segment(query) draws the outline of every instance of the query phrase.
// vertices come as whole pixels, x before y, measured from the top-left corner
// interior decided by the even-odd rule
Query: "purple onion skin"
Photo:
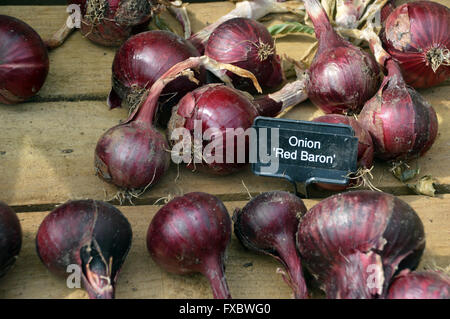
[[[141,121],[131,121],[114,127],[108,130],[98,141],[95,151],[95,168],[97,173],[102,179],[119,187],[129,190],[135,190],[149,187],[158,183],[170,166],[170,159],[169,146],[163,135],[156,130],[151,124]]]
[[[427,88],[440,84],[450,77],[450,65],[443,63],[435,70],[433,70],[431,56],[432,52],[436,49],[444,51],[450,49],[450,37],[449,33],[450,17],[450,9],[444,5],[431,1],[415,1],[403,4],[398,7],[386,18],[385,25],[385,30],[381,38],[389,54],[400,63],[401,70],[406,83],[415,88]]]
[[[246,96],[233,89],[223,85],[217,84],[209,84],[195,90],[186,94],[174,108],[171,119],[168,126],[168,135],[170,139],[172,132],[177,128],[183,127],[192,132],[190,140],[194,141],[194,121],[201,121],[202,125],[202,131],[204,132],[209,128],[214,128],[221,131],[224,138],[223,143],[224,147],[222,164],[215,161],[203,161],[199,164],[195,164],[195,168],[202,171],[218,175],[226,175],[239,171],[248,164],[247,158],[243,163],[238,163],[238,154],[244,151],[248,158],[248,139],[246,139],[245,150],[240,149],[236,138],[235,138],[233,151],[235,155],[233,163],[227,163],[226,158],[227,154],[226,131],[227,128],[242,128],[244,131],[252,126],[254,118],[259,115],[258,110]],[[210,143],[210,141],[203,141],[203,147]],[[194,164],[192,163],[187,166],[194,169]],[[175,145],[178,141],[172,141]]]
[[[395,277],[391,284],[386,299],[450,299],[450,278],[442,273],[430,271],[422,271],[410,272],[406,270]]]
[[[234,226],[234,233],[244,247],[254,251],[270,255],[278,260],[285,268],[288,274],[287,276],[283,276],[285,280],[293,290],[295,298],[300,299],[308,298],[308,294],[302,269],[301,259],[296,246],[296,232],[298,228],[300,218],[305,214],[307,210],[302,200],[296,196],[290,193],[281,191],[273,191],[264,193],[255,197],[241,209],[236,209],[233,216]]]
[[[7,204],[0,202],[0,278],[4,276],[8,272],[15,262],[18,255],[21,249],[22,243],[22,232],[20,222],[16,214]]]
[[[226,208],[220,200],[212,195],[195,191],[173,199],[159,210],[153,218],[149,226],[147,236],[147,247],[153,260],[160,266],[170,272],[178,274],[201,273],[207,277],[211,284],[214,298],[219,299],[226,299],[231,298],[224,273],[224,259],[226,249],[231,239],[231,220]]]
[[[388,75],[384,79],[382,84],[376,95],[366,103],[358,117],[358,120],[364,128],[368,130],[372,137],[375,149],[375,157],[385,160],[405,160],[421,156],[429,150],[433,144],[436,138],[438,130],[438,125],[437,116],[432,106],[416,91],[405,84],[397,64],[391,60],[387,60]]]
[[[122,100],[131,100],[138,101],[142,97],[144,90],[149,89],[155,81],[174,65],[191,57],[199,55],[198,51],[186,40],[168,31],[148,31],[136,35],[128,39],[116,52],[112,67],[112,89],[108,102],[111,108],[120,107]],[[174,105],[188,92],[193,90],[206,81],[206,73],[202,67],[201,72],[195,75],[199,80],[199,84],[195,84],[186,77],[181,77],[168,84],[161,93],[159,110],[164,110],[168,108],[167,112],[170,114],[170,109]]]
[[[47,50],[42,40],[36,31],[23,21],[6,15],[0,15],[0,103],[9,104],[15,104],[26,100],[36,95],[43,85],[46,79],[49,69],[49,62]]]
[[[340,37],[333,29],[326,14],[318,0],[304,0],[305,8],[312,20],[318,42],[318,50],[309,69],[310,79],[307,84],[308,96],[312,102],[326,113],[346,113],[350,112],[359,113],[365,102],[375,94],[379,86],[380,80],[380,70],[373,56]]]
[[[218,62],[229,63],[247,70],[253,73],[262,87],[267,89],[274,88],[282,84],[283,79],[283,75],[279,56],[276,53],[274,41],[267,29],[264,25],[252,19],[246,18],[233,18],[222,23],[213,31],[209,38],[205,48],[205,54]],[[233,81],[233,83],[237,88],[254,93],[256,93],[252,84],[249,80],[235,75],[228,72]]]
[[[361,126],[359,122],[353,117],[346,116],[339,114],[327,114],[314,119],[313,118],[313,122],[321,122],[335,124],[341,124],[348,125],[352,127],[358,140],[358,145],[357,164],[358,168],[365,168],[369,169],[373,166],[374,152],[374,148],[373,144],[372,139],[369,132]],[[355,179],[350,180],[348,185],[343,186],[330,184],[320,183],[317,184],[320,188],[333,191],[341,191],[346,189],[357,184],[357,180]]]
[[[419,262],[425,246],[425,237],[423,225],[419,217],[409,205],[392,195],[373,191],[353,191],[335,195],[323,200],[310,209],[303,218],[297,233],[297,244],[304,262],[312,274],[316,277],[326,293],[327,298],[337,299],[384,298],[387,288],[395,272],[404,269],[415,269]]]
[[[114,298],[115,283],[121,268],[131,246],[132,238],[131,226],[125,216],[115,207],[105,202],[90,200],[78,200],[68,202],[58,207],[45,217],[39,228],[36,239],[37,252],[41,260],[50,271],[61,276],[68,276],[67,267],[73,263],[81,268],[82,282],[91,299],[109,299]]]
[[[75,4],[79,5],[82,13],[81,31],[82,35],[86,37],[93,42],[100,45],[113,47],[121,45],[126,39],[132,35],[133,28],[143,24],[148,24],[151,16],[151,10],[152,2],[147,0],[69,0],[68,4]],[[97,15],[93,15],[95,11]]]

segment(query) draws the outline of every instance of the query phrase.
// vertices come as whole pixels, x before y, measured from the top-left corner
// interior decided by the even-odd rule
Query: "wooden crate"
[[[49,273],[36,256],[34,240],[38,226],[51,209],[67,200],[89,198],[110,201],[118,191],[115,187],[105,183],[95,176],[93,165],[94,148],[99,137],[103,132],[126,117],[127,109],[108,110],[106,99],[111,83],[111,67],[115,49],[100,47],[83,38],[77,31],[62,47],[50,52],[50,73],[44,86],[37,97],[29,102],[13,106],[0,105],[0,200],[5,201],[17,211],[22,224],[24,237],[22,250],[15,266],[0,282],[0,298],[88,298],[84,290],[67,288],[64,280]],[[247,169],[231,176],[221,177],[211,176],[172,165],[170,171],[157,186],[130,205],[119,207],[132,223],[134,236],[132,248],[119,277],[117,288],[117,298],[212,298],[206,278],[197,275],[181,276],[169,274],[154,264],[147,252],[144,239],[148,225],[159,207],[155,202],[159,199],[192,191],[204,191],[216,195],[224,201],[231,214],[236,207],[242,207],[250,197],[268,190],[292,190],[292,186],[286,181],[255,176]],[[444,268],[450,265],[450,194],[441,194],[434,198],[414,195],[410,189],[392,176],[386,163],[376,162],[373,181],[376,187],[399,196],[413,207],[421,217],[425,227],[428,244],[420,268],[439,267]],[[233,236],[226,264],[226,274],[233,298],[292,298],[291,292],[276,270],[280,265],[272,258],[245,251]],[[439,135],[431,150],[416,162],[421,168],[420,176],[432,174],[445,188],[450,189],[450,134],[449,130],[450,108],[450,86],[448,81],[438,87],[419,91],[437,110],[439,122]],[[30,24],[44,38],[49,37],[66,19],[65,6],[0,6],[0,13],[14,16]],[[204,4],[189,4],[188,9],[195,32],[235,7],[230,1]],[[307,47],[316,40],[311,36],[299,35],[277,39],[277,51],[299,59]],[[308,120],[323,114],[308,101],[299,105],[284,116],[291,119]],[[304,201],[309,209],[326,193],[315,192],[312,199]]]

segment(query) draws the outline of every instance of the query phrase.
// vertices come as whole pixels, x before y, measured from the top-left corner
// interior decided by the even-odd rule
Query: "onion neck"
[[[297,299],[304,299],[308,298],[308,294],[303,272],[300,255],[298,253],[294,240],[280,240],[280,241],[276,248],[278,255],[276,258],[280,260],[285,267],[288,274],[287,278],[283,273],[283,278],[288,285],[290,286],[294,293],[294,297]]]
[[[72,27],[68,26],[68,22],[65,22],[63,26],[52,35],[51,38],[45,41],[44,42],[46,46],[49,50],[54,49],[62,45],[64,42],[68,37],[75,29]]]
[[[327,48],[342,45],[343,41],[336,32],[333,28],[327,15],[324,9],[318,0],[303,0],[306,10],[313,24],[316,37],[319,43],[318,52],[320,52]]]
[[[172,67],[159,78],[152,86],[146,95],[145,101],[141,105],[137,107],[130,117],[127,122],[133,120],[139,122],[152,123],[157,110],[158,102],[159,97],[165,86],[173,80],[180,76],[184,75],[183,73],[189,69],[199,67],[201,63],[201,57],[193,57],[181,62],[177,64]],[[192,74],[190,79],[194,81]]]
[[[206,260],[205,264],[205,268],[203,272],[209,281],[211,286],[214,299],[231,299],[231,297],[226,279],[225,277],[224,270],[223,258],[218,256],[211,256]]]
[[[371,26],[366,27],[362,32],[361,30],[361,38],[365,40],[369,43],[369,46],[375,58],[379,65],[383,67],[385,66],[387,60],[391,59],[391,58],[390,54],[385,51],[382,45],[381,41],[379,37]]]
[[[386,67],[388,75],[386,76],[390,79],[394,79],[395,77],[395,83],[397,86],[404,87],[406,86],[399,64],[391,58],[386,61]]]
[[[293,82],[287,84],[280,90],[276,92],[262,97],[257,98],[252,102],[257,108],[260,116],[274,117],[287,109],[296,105],[304,101],[308,98],[305,88],[308,76],[305,72],[299,79]]]
[[[253,74],[246,70],[230,64],[222,63],[216,61],[206,56],[202,56],[198,57],[192,57],[176,64],[167,71],[155,82],[147,93],[144,102],[137,106],[126,122],[124,124],[134,121],[144,123],[152,123],[157,109],[159,96],[166,85],[175,79],[181,76],[186,76],[193,82],[198,83],[193,74],[189,69],[204,67],[210,71],[218,75],[223,75],[222,80],[229,82],[231,82],[229,78],[225,73],[224,70],[229,71],[242,77],[250,78],[258,92],[261,92],[262,90],[257,80]]]
[[[187,39],[191,36],[192,33],[191,26],[188,14],[186,8],[187,7],[183,5],[179,7],[172,5],[168,7],[170,13],[171,12],[172,13],[181,25],[183,29],[184,33],[184,38]]]
[[[380,256],[371,251],[366,253],[358,252],[348,255],[339,255],[331,267],[331,271],[327,274],[327,278],[324,284],[327,298],[334,299],[373,299],[382,296],[382,292],[384,283],[384,274],[382,261]]]

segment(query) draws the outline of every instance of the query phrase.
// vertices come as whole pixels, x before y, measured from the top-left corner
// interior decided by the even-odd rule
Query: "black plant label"
[[[254,133],[250,138],[250,156],[253,173],[258,175],[285,178],[294,183],[299,182],[307,184],[319,182],[343,185],[347,185],[349,175],[357,170],[357,163],[358,141],[351,126],[340,124],[333,124],[274,118],[262,117],[256,117],[252,127]]]

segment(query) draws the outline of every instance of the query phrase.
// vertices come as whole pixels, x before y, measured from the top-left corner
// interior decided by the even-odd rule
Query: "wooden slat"
[[[160,206],[141,206],[137,207],[119,207],[131,223],[133,230],[133,244],[118,280],[117,289],[117,298],[212,298],[210,288],[206,279],[199,274],[182,276],[170,274],[158,267],[149,256],[146,248],[145,237],[149,223]],[[49,212],[38,212],[34,213],[20,213],[19,217],[24,233],[23,246],[15,267],[4,278],[0,279],[0,298],[87,298],[84,290],[67,288],[64,278],[57,277],[48,272],[37,256],[35,249],[35,240],[36,232],[42,220]],[[270,257],[249,252],[242,247],[233,233],[231,244],[227,252],[226,275],[233,298],[291,298],[291,291],[276,271],[280,264]],[[446,195],[441,198],[427,198],[420,196],[409,196],[399,197],[411,205],[417,212],[423,221],[426,233],[427,247],[419,269],[430,267],[447,268],[450,263],[450,195]],[[225,203],[230,214],[238,207],[245,206],[245,201]],[[318,200],[306,200],[305,204],[310,209]]]
[[[2,200],[11,205],[38,205],[63,202],[69,199],[90,198],[105,200],[112,199],[117,192],[115,187],[102,181],[94,175],[93,157],[96,143],[103,132],[127,116],[126,110],[118,109],[111,111],[100,101],[27,103],[14,106],[0,105],[2,132],[0,136],[0,192]],[[218,176],[197,172],[193,172],[183,167],[178,170],[174,163],[168,173],[154,188],[149,190],[137,202],[152,204],[159,198],[196,190],[210,192],[226,200],[237,200],[245,198],[247,191],[244,184],[252,194],[274,189],[293,190],[287,181],[256,176],[252,174],[250,168],[246,168],[242,172],[228,176]],[[425,156],[419,159],[422,175],[432,175],[445,185],[450,185],[450,150],[449,146],[450,132],[446,118],[450,118],[450,102],[442,97],[450,94],[450,87],[439,87],[424,95],[434,105],[439,116],[440,132],[435,144]],[[383,190],[398,194],[408,193],[408,188],[395,179],[389,171],[389,164],[377,161],[374,172],[374,184]],[[309,120],[321,114],[309,101],[290,111],[285,117],[302,120]],[[316,196],[324,196],[324,193],[312,193]]]
[[[40,205],[63,202],[69,199],[89,198],[105,200],[113,199],[118,189],[104,182],[94,175],[93,157],[96,143],[103,132],[126,117],[127,111],[123,109],[109,110],[102,101],[62,102],[28,103],[12,106],[0,105],[1,123],[0,146],[0,196],[3,201],[15,206]],[[218,176],[192,171],[180,166],[179,172],[174,163],[168,173],[154,188],[149,190],[134,202],[152,204],[159,198],[196,190],[210,192],[226,200],[243,200],[248,194],[242,182],[252,194],[274,189],[293,190],[292,186],[285,180],[259,177],[252,174],[250,168],[229,176]],[[425,156],[419,159],[421,170],[421,176],[428,174],[438,178],[439,182],[445,185],[450,185],[450,154],[448,121],[443,120],[450,117],[450,101],[443,97],[450,96],[450,87],[440,87],[426,93],[425,97],[434,105],[439,116],[440,132],[435,144]],[[409,190],[392,176],[387,163],[377,162],[374,171],[374,184],[381,189],[397,194],[408,194]],[[287,118],[309,120],[321,114],[310,102],[305,102],[286,115]],[[325,196],[325,193],[313,192],[313,196]]]

